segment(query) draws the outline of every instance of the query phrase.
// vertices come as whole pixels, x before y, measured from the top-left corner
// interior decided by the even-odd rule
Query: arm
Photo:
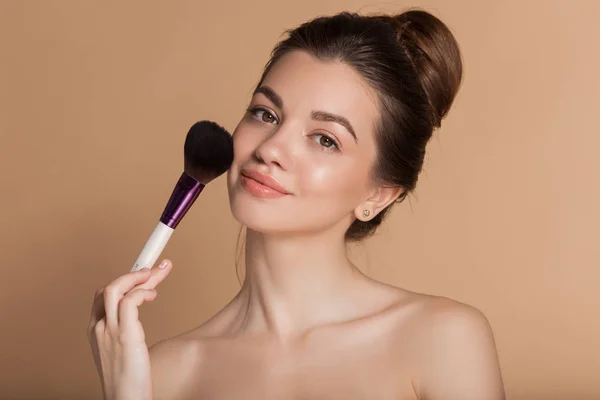
[[[448,300],[444,300],[436,305],[428,321],[428,329],[427,340],[423,343],[427,356],[425,362],[424,373],[420,382],[420,398],[430,400],[505,400],[505,396],[496,348],[491,328],[487,319],[479,310],[466,305]]]
[[[124,274],[110,282],[107,286],[100,289],[95,293],[88,331],[88,337],[102,386],[103,398],[107,400],[133,399],[138,400],[153,400],[149,355],[143,327],[140,321],[138,308],[145,302],[155,300],[157,292],[154,288],[169,274],[171,263],[165,262],[152,270],[144,269]]]

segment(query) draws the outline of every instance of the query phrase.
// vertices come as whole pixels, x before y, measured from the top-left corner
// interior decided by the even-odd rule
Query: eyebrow
[[[334,122],[339,124],[343,126],[353,137],[355,142],[358,142],[357,137],[355,131],[352,126],[348,119],[342,116],[323,111],[311,111],[311,118],[315,120],[327,122]],[[260,93],[264,95],[275,104],[278,108],[283,109],[283,100],[273,89],[268,86],[260,86],[254,91],[253,95]]]

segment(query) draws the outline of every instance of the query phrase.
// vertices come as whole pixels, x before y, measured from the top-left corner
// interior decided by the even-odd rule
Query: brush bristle
[[[232,137],[226,129],[214,122],[204,120],[196,123],[191,127],[187,135],[184,146],[184,164],[185,172],[201,183],[205,185],[228,170],[233,160],[233,142]]]

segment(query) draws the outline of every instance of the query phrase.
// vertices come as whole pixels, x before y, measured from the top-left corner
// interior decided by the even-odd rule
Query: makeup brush
[[[231,135],[222,127],[214,122],[204,120],[196,123],[189,129],[184,146],[184,171],[177,182],[168,202],[156,227],[145,244],[134,265],[131,272],[147,267],[151,268],[159,257],[175,229],[191,207],[201,192],[207,184],[228,170],[233,160],[233,143]]]

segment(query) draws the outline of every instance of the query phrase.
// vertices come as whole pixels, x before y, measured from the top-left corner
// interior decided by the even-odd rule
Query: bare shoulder
[[[422,307],[420,307],[419,326],[421,337],[425,339],[426,349],[431,350],[433,359],[443,360],[444,354],[448,354],[452,349],[461,349],[456,355],[460,354],[467,355],[470,350],[476,352],[475,356],[480,356],[478,361],[497,362],[496,349],[494,335],[490,322],[484,313],[474,306],[445,297],[425,296]]]
[[[432,336],[438,335],[445,337],[449,334],[453,336],[457,334],[461,337],[475,335],[492,335],[491,327],[487,318],[481,311],[474,306],[445,297],[428,295],[417,293],[412,293],[412,300],[417,306],[417,316],[423,328],[428,330]]]
[[[479,334],[488,335],[492,334],[488,319],[480,310],[470,305],[449,298],[408,291],[403,289],[396,288],[398,293],[392,308],[394,315],[398,316],[401,323],[408,323],[413,327],[419,330],[421,334],[426,332],[430,335],[438,335],[445,336],[453,332],[463,335],[475,335]],[[408,313],[410,319],[405,318]]]
[[[455,399],[504,400],[504,391],[493,332],[487,317],[478,309],[470,305],[448,298],[409,292],[404,301],[412,310],[410,319],[405,322],[411,333],[411,345],[414,350],[417,375],[413,382],[419,398],[451,400]],[[406,337],[402,337],[403,345],[406,345]]]
[[[231,311],[227,306],[199,326],[176,336],[160,341],[149,348],[154,396],[156,400],[166,399],[173,400],[188,397],[190,389],[198,384],[199,373],[206,359],[207,349],[211,340],[219,336],[225,326],[229,323]]]
[[[199,367],[203,359],[203,341],[190,337],[187,333],[179,336],[163,340],[153,345],[149,348],[152,375],[154,398],[158,400],[165,399],[175,399],[182,398],[190,385],[194,383],[193,374]]]

